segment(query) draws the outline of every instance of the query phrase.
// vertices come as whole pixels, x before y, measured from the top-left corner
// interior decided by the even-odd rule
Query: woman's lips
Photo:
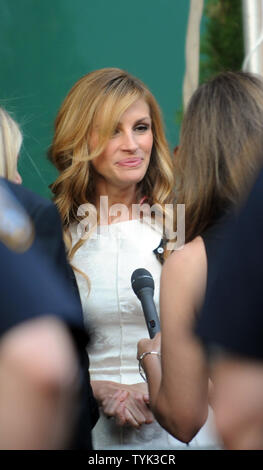
[[[117,162],[118,167],[119,166],[130,167],[135,167],[139,166],[142,162],[142,159],[140,158],[130,158],[128,159],[124,159]]]

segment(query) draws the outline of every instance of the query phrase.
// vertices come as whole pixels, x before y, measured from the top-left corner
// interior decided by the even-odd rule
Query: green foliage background
[[[201,83],[217,73],[227,70],[237,71],[241,69],[244,58],[243,21],[242,20],[242,0],[206,0],[204,9],[203,32],[201,35],[200,50],[200,75],[199,82]]]
[[[234,71],[241,69],[244,58],[243,19],[242,21],[242,0],[205,0],[205,5],[200,30],[200,58],[199,85],[211,77],[223,71],[229,70]],[[175,121],[179,127],[182,121],[184,112],[183,107],[183,102],[177,111],[175,117]]]

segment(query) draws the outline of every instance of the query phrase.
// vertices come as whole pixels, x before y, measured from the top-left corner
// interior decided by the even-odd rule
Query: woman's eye
[[[141,133],[146,132],[148,130],[150,126],[147,124],[139,124],[141,125],[137,125],[135,129],[137,131]]]

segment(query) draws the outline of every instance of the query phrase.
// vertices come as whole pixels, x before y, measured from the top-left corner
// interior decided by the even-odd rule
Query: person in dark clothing
[[[0,177],[0,250],[1,256],[0,279],[1,316],[0,325],[0,359],[1,371],[5,373],[2,378],[3,391],[13,391],[0,397],[10,399],[6,408],[10,412],[10,419],[2,413],[6,402],[0,400],[0,412],[1,422],[10,424],[1,426],[0,446],[30,448],[41,447],[92,448],[91,430],[98,418],[97,404],[93,396],[89,379],[89,364],[86,348],[89,341],[89,335],[84,327],[82,310],[78,292],[71,269],[67,262],[61,228],[60,217],[53,203],[35,194],[18,184],[21,180],[17,175],[17,157],[22,140],[21,134],[17,125],[5,111],[0,108],[0,123],[2,144],[0,156],[2,175],[11,181]],[[24,415],[30,408],[29,393],[24,394],[25,401],[18,400],[12,383],[24,390],[31,385],[31,392],[39,406],[39,414],[32,413],[31,426],[19,426],[11,418],[16,416],[12,402],[21,404],[17,414]],[[21,382],[15,371],[13,359],[21,352],[21,345],[33,345],[23,349],[28,355],[21,354]],[[47,403],[36,391],[45,391],[50,385],[56,392],[56,399]],[[57,424],[53,428],[58,431],[53,440],[47,425],[51,423],[53,418]],[[47,430],[40,436],[34,431],[39,427]],[[52,406],[60,411],[60,421],[52,410]],[[39,377],[36,369],[47,373]],[[44,412],[47,405],[51,415]],[[39,338],[39,349],[37,345],[36,338]],[[69,430],[64,429],[67,421]],[[43,419],[38,424],[37,419]],[[58,372],[57,379],[54,372]],[[53,361],[51,351],[54,353]],[[45,421],[50,416],[50,421]]]
[[[197,445],[207,448],[221,447],[220,437],[214,441],[213,436],[214,420],[210,421],[212,409],[208,405],[212,403],[213,386],[203,351],[198,340],[193,333],[193,326],[203,303],[206,291],[216,282],[216,274],[214,264],[227,221],[239,208],[259,170],[262,160],[263,136],[263,85],[262,78],[249,73],[239,72],[224,72],[201,85],[192,96],[184,116],[179,147],[175,155],[176,193],[176,204],[185,204],[185,245],[172,253],[164,264],[161,281],[160,300],[161,333],[151,340],[145,338],[138,343],[138,357],[146,373],[149,385],[151,406],[159,422],[176,437],[185,442],[190,442],[194,437],[198,439]],[[161,364],[156,352],[161,352]]]
[[[214,383],[214,405],[216,424],[227,449],[263,449],[263,393],[263,299],[262,290],[263,268],[263,251],[262,247],[263,231],[263,172],[262,170],[236,222],[226,227],[227,233],[227,239],[221,244],[219,254],[215,261],[217,272],[216,284],[210,289],[196,325],[196,333],[202,341],[209,359]]]

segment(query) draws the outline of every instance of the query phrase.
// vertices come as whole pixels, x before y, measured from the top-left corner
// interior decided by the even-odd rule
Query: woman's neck
[[[104,225],[132,219],[132,205],[137,203],[136,185],[131,185],[126,187],[120,188],[113,187],[108,185],[102,185],[98,184],[96,188],[96,196],[95,205],[98,212],[100,216],[100,224]]]

